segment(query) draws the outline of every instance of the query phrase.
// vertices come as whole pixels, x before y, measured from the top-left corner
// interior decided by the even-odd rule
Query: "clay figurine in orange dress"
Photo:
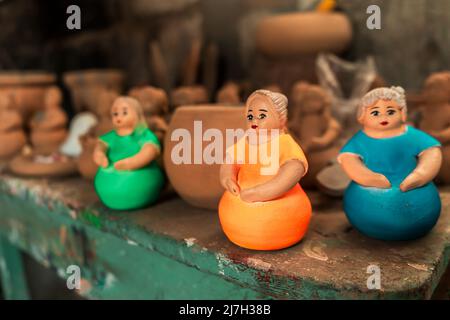
[[[292,137],[286,133],[288,99],[282,94],[266,90],[256,90],[246,101],[247,132],[237,143],[228,149],[226,162],[221,165],[220,176],[221,183],[226,190],[219,204],[219,217],[224,232],[233,243],[245,248],[257,250],[275,250],[292,246],[301,240],[307,231],[312,211],[310,200],[298,183],[308,170],[308,163],[302,150]]]

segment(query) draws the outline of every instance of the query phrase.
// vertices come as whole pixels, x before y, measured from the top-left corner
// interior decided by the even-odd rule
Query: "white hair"
[[[380,100],[391,100],[397,103],[401,109],[406,113],[407,109],[405,94],[405,90],[399,86],[393,86],[389,88],[385,87],[375,89],[367,93],[362,99],[359,105],[358,112],[358,117],[360,117],[364,111],[364,109],[374,104]]]
[[[288,116],[288,108],[287,110],[288,103],[288,99],[284,94],[263,89],[260,89],[255,91],[249,96],[248,100],[259,94],[267,97],[271,100],[275,107],[275,109],[279,116],[280,120],[286,120]]]

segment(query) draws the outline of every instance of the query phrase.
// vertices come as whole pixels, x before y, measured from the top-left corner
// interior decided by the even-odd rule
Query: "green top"
[[[160,142],[154,133],[147,128],[142,131],[138,133],[138,130],[134,130],[132,134],[125,136],[119,136],[115,130],[111,131],[104,135],[100,136],[100,140],[105,143],[108,147],[107,154],[109,160],[114,163],[118,161],[126,158],[131,157],[138,153],[146,143],[150,143],[154,145],[159,149],[161,148]]]

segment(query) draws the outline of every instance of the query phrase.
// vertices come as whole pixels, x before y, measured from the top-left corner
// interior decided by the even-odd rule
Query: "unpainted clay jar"
[[[193,86],[185,86],[179,87],[171,92],[171,99],[172,111],[181,106],[194,105],[204,104],[208,103],[208,96],[207,91],[204,86],[197,85]]]
[[[450,71],[445,72],[440,72],[430,75],[425,82],[423,93],[424,104],[420,108],[421,114],[419,128],[427,132],[441,142],[442,146],[443,160],[443,164],[437,178],[438,183],[450,184]]]
[[[168,124],[166,118],[169,112],[169,106],[168,97],[165,91],[162,89],[150,86],[144,86],[142,87],[136,87],[131,89],[128,93],[128,95],[137,99],[141,104],[149,127],[157,136],[160,141],[164,141],[165,134],[168,128]]]
[[[42,109],[46,90],[56,82],[56,77],[54,74],[43,72],[27,72],[21,71],[13,72],[10,71],[6,72],[0,72],[0,95],[9,95],[14,102],[14,107],[21,113],[25,121],[34,112]]]
[[[31,133],[31,141],[34,154],[49,155],[59,150],[60,145],[62,144],[67,136],[66,126],[68,121],[67,116],[61,108],[62,94],[58,87],[55,86],[46,90],[44,111],[38,111],[33,117],[30,123]]]
[[[22,127],[23,125],[22,117],[17,109],[12,105],[10,97],[0,93],[0,160],[8,160],[19,152],[26,143],[26,137]]]
[[[348,47],[352,39],[352,31],[351,24],[347,16],[341,13],[301,12],[299,13],[293,13],[277,15],[265,18],[261,21],[257,27],[256,36],[256,47],[262,53],[271,56],[288,56],[304,54],[315,54],[321,52],[341,53]]]
[[[64,84],[70,89],[72,101],[77,112],[85,110],[91,111],[97,114],[97,107],[98,95],[105,89],[111,90],[115,92],[122,92],[124,80],[124,75],[122,71],[113,69],[108,69],[102,70],[92,69],[90,70],[84,70],[67,72],[63,76]]]
[[[217,92],[216,99],[217,103],[224,104],[237,105],[242,103],[241,94],[241,89],[237,83],[233,82],[228,82]]]
[[[220,184],[219,177],[220,164],[206,164],[203,160],[201,164],[193,164],[194,146],[194,121],[201,121],[203,133],[209,129],[219,129],[224,138],[223,149],[223,155],[226,149],[225,134],[225,129],[245,129],[246,124],[245,119],[242,115],[244,111],[243,107],[239,106],[203,105],[197,106],[184,106],[177,109],[173,115],[166,136],[164,154],[164,163],[167,175],[173,187],[180,196],[187,202],[194,206],[203,208],[216,209],[224,190]],[[191,164],[175,164],[172,159],[172,153],[175,146],[179,144],[178,140],[172,142],[171,137],[175,130],[181,130],[189,132],[191,139]],[[202,150],[212,142],[201,141]]]
[[[336,159],[339,152],[338,140],[341,130],[341,128],[337,121],[331,116],[331,99],[327,93],[318,85],[312,85],[305,82],[298,82],[292,87],[290,117],[288,126],[290,131],[295,139],[301,144],[305,152],[308,156],[309,164],[309,170],[306,176],[302,180],[302,186],[311,188],[318,185],[316,179],[318,173],[327,166],[328,166],[331,160]]]

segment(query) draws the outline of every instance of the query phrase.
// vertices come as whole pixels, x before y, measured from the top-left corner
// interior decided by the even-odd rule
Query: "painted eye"
[[[397,112],[394,110],[388,110],[387,113],[389,115],[393,115]]]
[[[118,112],[114,112],[113,115],[115,117],[116,117],[120,114]]]
[[[248,114],[247,117],[248,120],[251,121],[252,121],[254,117],[253,116],[252,114]]]
[[[379,111],[372,111],[370,114],[373,116],[379,116],[380,112],[379,114]]]
[[[123,114],[125,116],[128,114],[127,111],[124,111]]]
[[[267,117],[266,114],[263,113],[259,115],[259,119],[261,120],[266,118]]]

